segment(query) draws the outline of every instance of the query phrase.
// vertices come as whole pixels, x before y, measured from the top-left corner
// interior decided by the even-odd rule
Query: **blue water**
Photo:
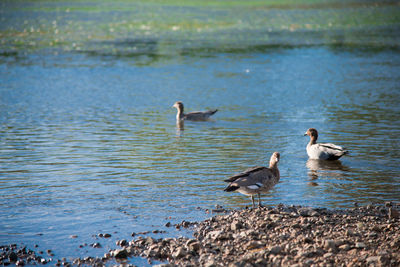
[[[105,57],[83,53],[33,53],[24,56],[2,55],[0,60],[0,244],[18,243],[44,250],[53,249],[56,258],[101,256],[111,248],[116,248],[115,241],[123,238],[130,239],[131,232],[166,230],[166,234],[150,234],[155,237],[189,235],[188,231],[180,231],[163,226],[168,222],[197,221],[213,215],[207,211],[218,205],[228,208],[243,208],[251,204],[250,199],[238,193],[223,193],[226,178],[251,166],[267,165],[272,151],[281,152],[280,171],[282,180],[270,193],[263,196],[263,204],[274,206],[280,203],[333,208],[351,207],[356,202],[363,204],[400,201],[400,54],[398,50],[317,46],[303,46],[284,48],[267,47],[230,53],[221,51],[199,56],[191,54],[148,60],[141,57]],[[351,154],[342,158],[340,162],[330,164],[308,161],[305,149],[308,139],[302,135],[310,127],[318,128],[320,142],[330,142],[347,147]],[[218,112],[208,122],[186,122],[183,129],[175,124],[176,110],[171,107],[179,99],[188,111],[218,108]],[[113,236],[107,239],[95,237],[100,233],[109,233]],[[141,265],[147,262],[142,259],[132,259],[133,263]],[[89,246],[98,241],[104,247],[97,249]]]

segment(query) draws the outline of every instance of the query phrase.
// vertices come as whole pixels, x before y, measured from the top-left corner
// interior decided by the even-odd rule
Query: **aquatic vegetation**
[[[362,1],[349,3],[345,1],[310,0],[263,1],[259,0],[245,1],[232,0],[218,1],[183,0],[117,1],[104,0],[96,2],[71,1],[7,1],[1,3],[0,51],[4,53],[12,51],[25,52],[47,49],[62,51],[75,51],[98,52],[103,54],[124,55],[140,51],[141,47],[131,46],[135,41],[139,43],[151,40],[163,45],[160,53],[171,55],[185,51],[206,48],[222,50],[239,49],[251,49],[256,46],[280,45],[285,46],[312,45],[351,45],[397,47],[400,25],[400,6],[395,3],[374,1],[366,3]]]

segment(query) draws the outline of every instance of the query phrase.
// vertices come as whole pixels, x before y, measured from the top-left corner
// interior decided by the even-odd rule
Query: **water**
[[[150,234],[155,237],[187,235],[191,233],[165,227],[166,222],[197,221],[211,216],[204,210],[219,205],[228,208],[243,208],[251,203],[249,198],[240,194],[223,192],[226,178],[251,166],[267,164],[273,151],[281,152],[281,181],[270,193],[263,196],[263,204],[274,206],[279,203],[334,208],[352,207],[354,202],[362,204],[400,201],[400,86],[400,52],[391,44],[378,46],[323,44],[298,44],[300,34],[280,35],[264,45],[249,46],[245,41],[238,41],[237,50],[221,45],[176,43],[167,41],[161,49],[160,42],[151,42],[147,39],[137,39],[134,43],[145,50],[133,55],[123,49],[132,46],[132,39],[98,43],[88,42],[80,52],[46,47],[31,51],[6,47],[0,58],[0,244],[25,244],[32,248],[37,243],[42,250],[53,249],[56,258],[68,257],[101,256],[109,249],[116,247],[115,241],[123,238],[130,239],[131,232],[166,230],[166,234]],[[348,148],[350,154],[334,164],[308,160],[305,149],[309,137],[302,136],[310,126],[319,129],[321,142],[332,142]],[[170,106],[177,100],[183,101],[187,111],[219,108],[212,120],[205,122],[186,122],[182,129],[175,124],[176,110]],[[113,236],[108,239],[95,237],[100,233],[109,233]],[[89,246],[98,241],[104,246],[98,250]],[[144,259],[132,259],[136,265],[146,264]],[[292,44],[274,45],[288,39]]]

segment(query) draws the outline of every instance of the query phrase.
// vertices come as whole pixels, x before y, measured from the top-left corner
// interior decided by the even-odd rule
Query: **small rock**
[[[25,264],[24,260],[19,260],[16,262],[16,266],[24,266]]]
[[[356,248],[361,249],[366,248],[366,247],[365,243],[361,242],[356,242],[355,247]]]
[[[379,225],[374,225],[372,229],[373,231],[378,232],[378,233],[382,231],[381,227],[377,226]]]
[[[116,241],[116,245],[123,247],[128,245],[128,244],[127,240],[123,239],[124,240],[120,240]]]
[[[389,219],[396,219],[400,218],[400,212],[394,208],[392,207],[390,207],[389,210]]]
[[[93,243],[91,246],[94,248],[101,248],[102,247],[101,244],[96,242],[97,243]]]
[[[368,257],[366,260],[367,264],[371,265],[372,264],[377,264],[381,262],[381,256],[370,256],[372,257]]]
[[[154,238],[150,237],[147,237],[145,241],[145,244],[150,245],[154,244],[155,242]]]
[[[189,239],[186,243],[186,245],[190,251],[198,251],[200,248],[200,243],[195,239]]]
[[[170,227],[171,225],[170,221],[169,223],[168,221],[165,225],[166,227]]]
[[[309,266],[313,264],[314,264],[314,260],[310,259],[306,260],[304,263],[307,265],[305,266]]]
[[[235,221],[233,222],[232,222],[230,227],[232,231],[235,231],[240,229],[244,226],[240,223],[241,222]]]
[[[175,251],[172,255],[172,257],[178,259],[183,257],[187,255],[186,251],[181,247],[182,248],[178,248],[177,251]]]
[[[216,266],[214,259],[210,259],[208,260],[204,263],[204,267],[212,267]]]
[[[12,251],[8,256],[9,261],[12,262],[16,262],[18,259],[18,257],[16,253]]]
[[[337,249],[336,244],[334,240],[325,240],[323,244],[324,244],[324,248],[328,250],[335,250]]]
[[[352,230],[348,229],[347,231],[346,229],[346,235],[349,237],[354,236],[354,232]]]
[[[346,251],[350,250],[350,246],[348,244],[344,244],[340,246],[339,249],[342,250]]]
[[[279,254],[280,254],[282,250],[282,247],[278,245],[277,246],[273,246],[270,250],[271,255],[272,254],[276,254],[274,255]]]
[[[255,249],[258,248],[263,247],[266,245],[262,242],[258,241],[252,241],[248,242],[245,246],[247,250]]]
[[[323,256],[324,258],[328,258],[333,256],[334,254],[329,252],[327,254],[326,252]]]
[[[319,213],[316,211],[312,209],[308,208],[300,208],[302,209],[298,209],[298,214],[301,216],[306,217],[310,217],[319,216]]]
[[[113,256],[113,257],[121,259],[122,258],[127,258],[128,256],[127,250],[125,249],[119,249],[115,250],[111,252],[111,256]]]

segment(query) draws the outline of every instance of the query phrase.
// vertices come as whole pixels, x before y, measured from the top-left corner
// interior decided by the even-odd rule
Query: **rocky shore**
[[[110,251],[100,258],[87,257],[83,259],[76,259],[69,263],[59,260],[52,265],[90,265],[95,266],[112,265],[111,260],[118,263],[128,265],[129,257],[145,257],[152,261],[160,261],[164,262],[161,266],[304,266],[400,266],[400,232],[399,205],[387,202],[385,205],[371,205],[340,210],[279,205],[275,208],[265,207],[252,210],[248,209],[228,211],[221,209],[222,215],[217,215],[199,223],[183,222],[177,225],[165,225],[170,227],[183,228],[193,227],[194,234],[192,238],[157,238],[140,236],[130,241],[124,240],[118,240],[116,244],[119,248]],[[28,250],[22,251],[6,246],[1,247],[0,264],[6,265],[10,263],[17,265],[28,263],[43,264],[43,259]]]

